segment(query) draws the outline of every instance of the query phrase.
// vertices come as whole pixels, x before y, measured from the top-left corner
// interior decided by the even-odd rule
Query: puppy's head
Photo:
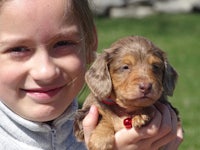
[[[158,48],[150,41],[143,37],[136,36],[132,36],[121,39],[113,44],[110,48],[105,50],[102,54],[98,56],[96,60],[87,72],[85,78],[88,85],[90,89],[96,97],[100,100],[102,100],[110,96],[111,96],[116,103],[120,106],[125,108],[138,107],[146,107],[156,102],[163,94],[171,96],[175,87],[175,83],[177,78],[177,73],[169,63],[164,52]]]

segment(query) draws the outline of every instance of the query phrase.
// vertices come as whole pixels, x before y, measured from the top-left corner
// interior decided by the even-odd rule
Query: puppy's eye
[[[122,72],[123,71],[127,71],[131,69],[130,68],[129,65],[125,64],[121,67]]]
[[[158,72],[162,70],[162,65],[158,64],[153,64],[152,67],[154,72]]]

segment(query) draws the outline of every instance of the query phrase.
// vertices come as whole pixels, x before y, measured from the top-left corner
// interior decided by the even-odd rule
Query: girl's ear
[[[106,59],[106,55],[108,55],[104,52],[105,53],[100,54],[86,73],[85,78],[87,84],[93,94],[100,99],[102,99],[106,98],[110,95],[112,88],[112,84],[109,71],[108,69],[108,65]]]
[[[172,96],[173,94],[173,90],[174,92],[176,82],[178,78],[178,75],[174,68],[171,66],[167,60],[165,60],[165,64],[164,77],[163,81],[164,93],[169,96]]]

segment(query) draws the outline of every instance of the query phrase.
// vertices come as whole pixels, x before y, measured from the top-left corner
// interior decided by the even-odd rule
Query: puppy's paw
[[[139,128],[147,124],[151,119],[151,117],[149,115],[145,114],[141,114],[134,116],[132,119],[132,123],[133,127],[138,128]]]

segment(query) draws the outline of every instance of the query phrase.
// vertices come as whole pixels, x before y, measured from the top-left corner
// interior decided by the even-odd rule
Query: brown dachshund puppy
[[[172,96],[177,78],[177,74],[176,72],[169,63],[164,52],[157,47],[150,41],[144,37],[136,36],[129,36],[121,39],[113,44],[111,48],[107,49],[100,54],[85,75],[86,82],[91,91],[91,92],[85,101],[82,109],[78,111],[76,115],[74,129],[77,139],[84,140],[82,121],[87,114],[91,105],[96,105],[100,114],[98,125],[92,133],[89,142],[88,148],[91,150],[112,150],[114,145],[114,136],[115,132],[123,128],[127,128],[128,129],[133,127],[138,128],[147,124],[153,117],[152,105],[158,101],[169,104],[171,106],[167,100],[167,96]]]

